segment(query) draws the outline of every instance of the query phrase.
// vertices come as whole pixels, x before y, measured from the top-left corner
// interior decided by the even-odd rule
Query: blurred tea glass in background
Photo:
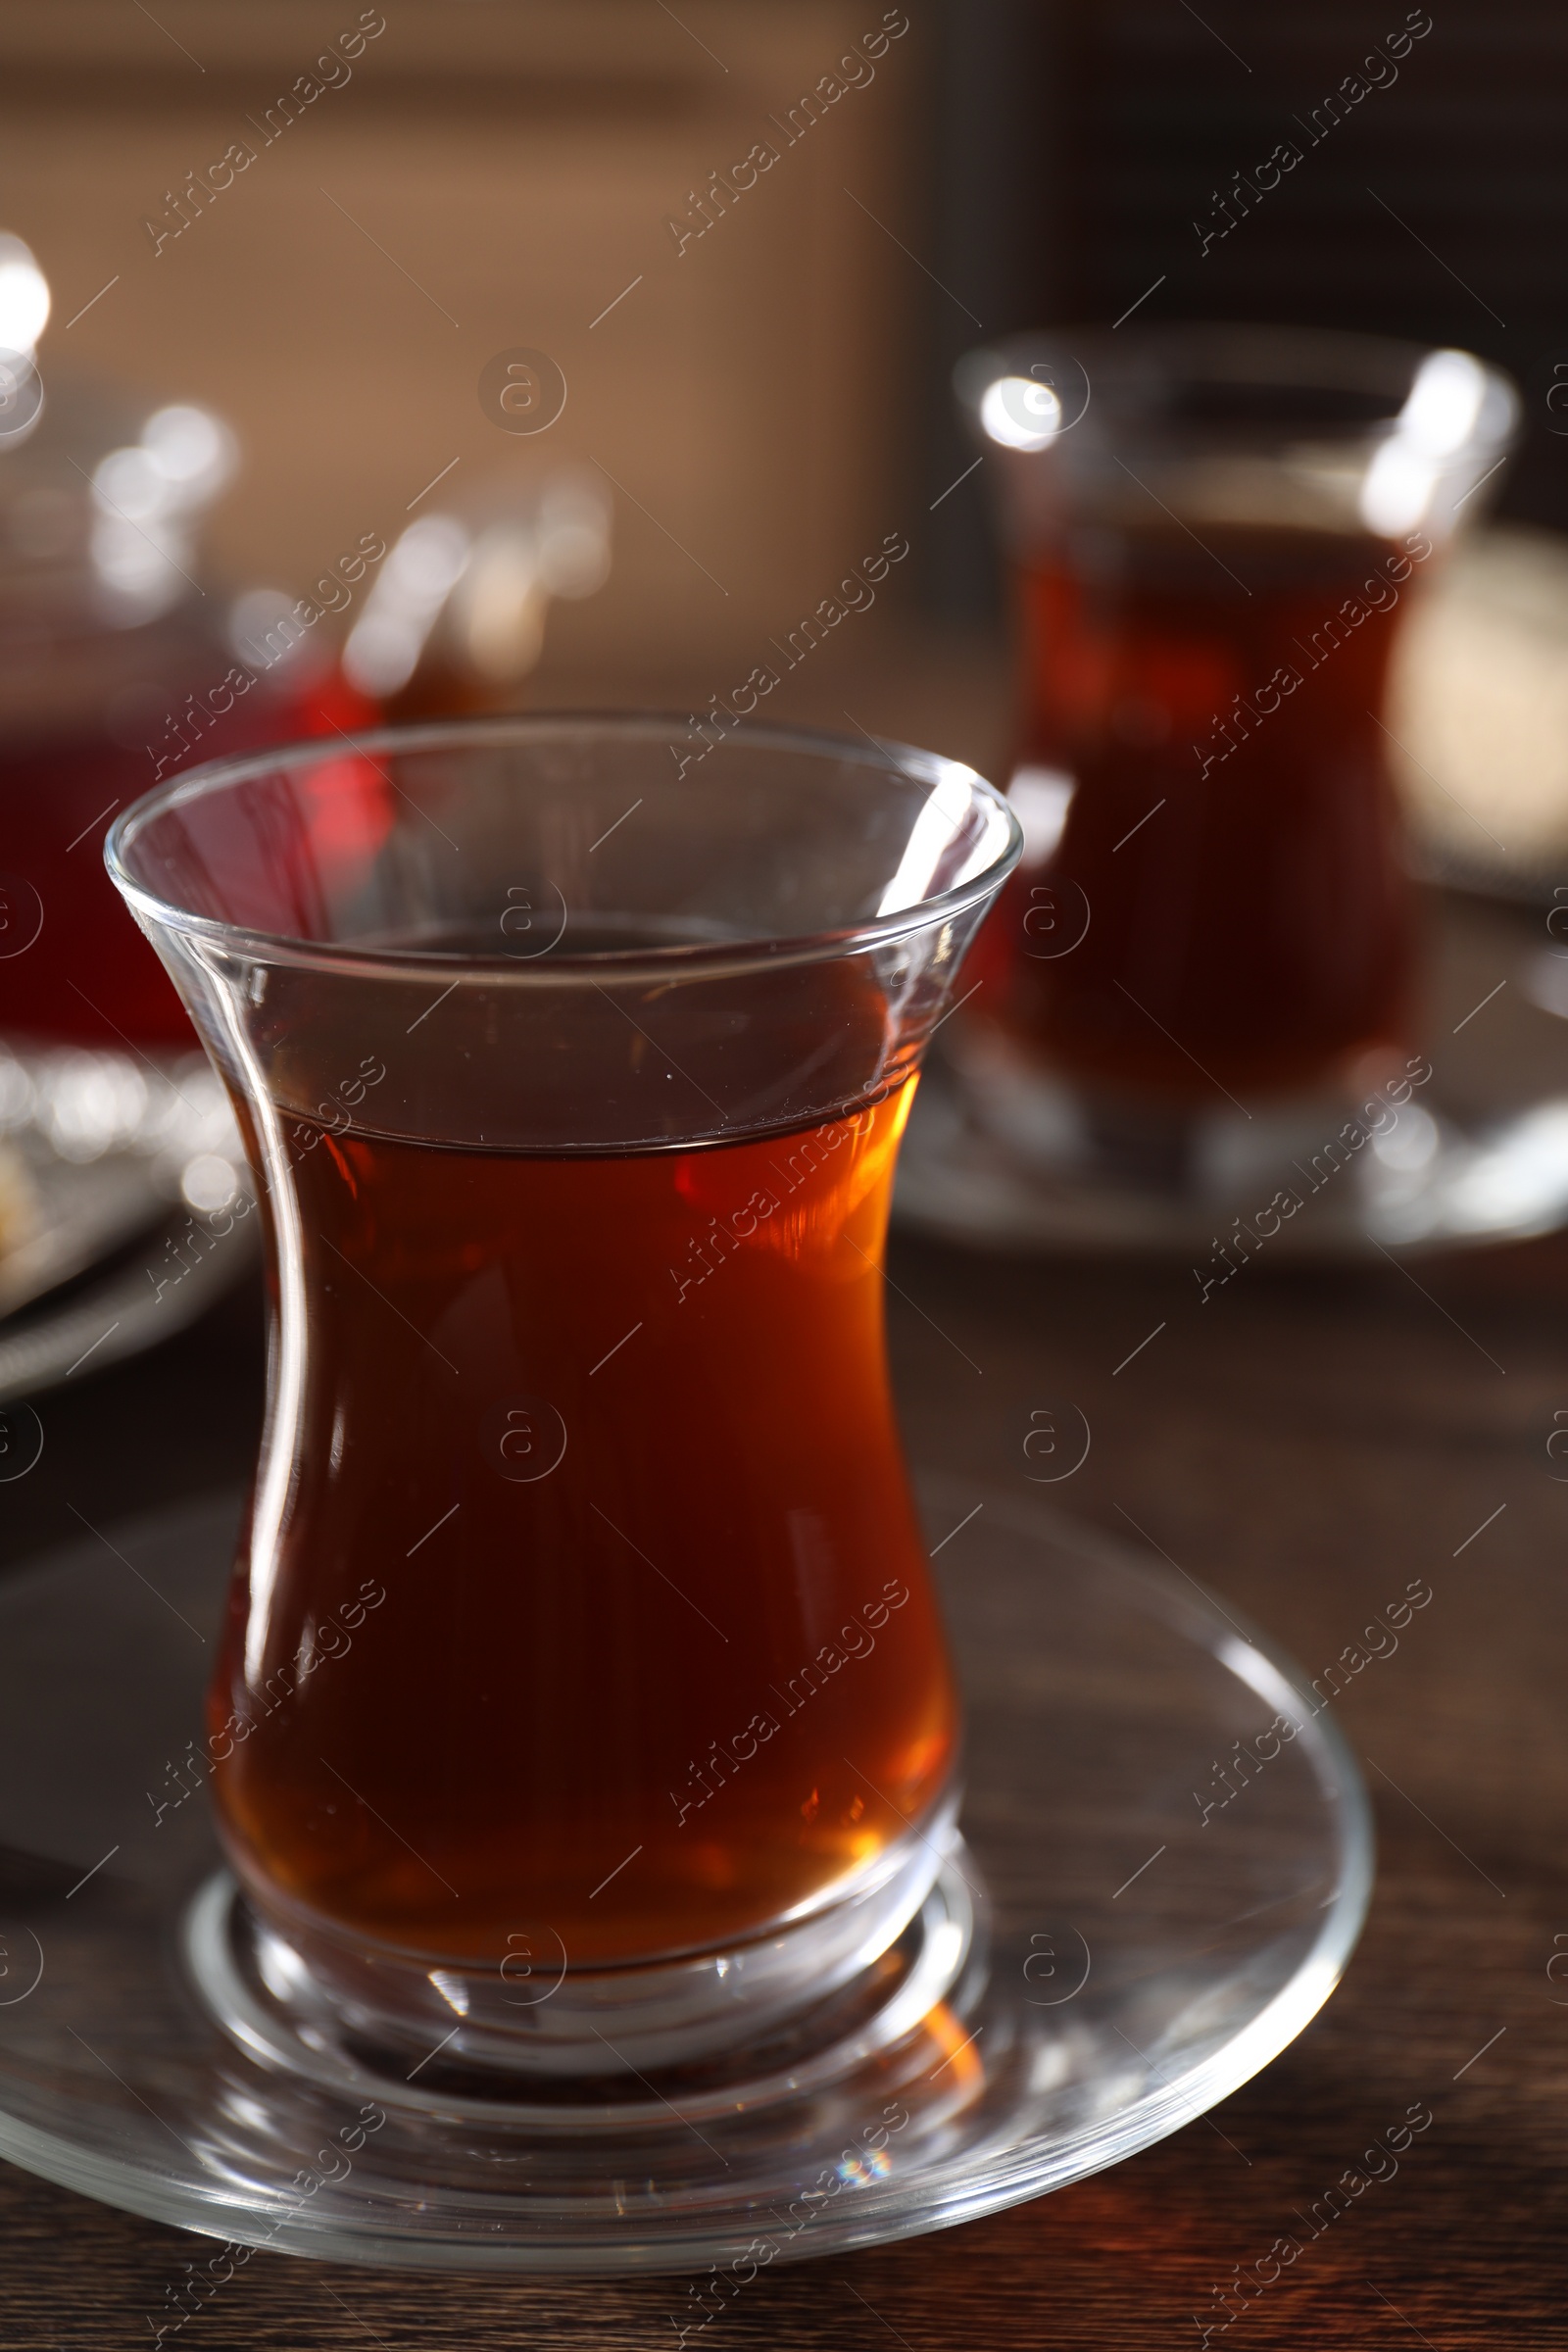
[[[986,1119],[1046,1161],[1086,1152],[1095,1171],[1166,1187],[1187,1182],[1194,1119],[1311,1096],[1342,1102],[1387,1077],[1415,1043],[1416,931],[1383,712],[1390,660],[1403,616],[1509,444],[1518,405],[1507,380],[1466,353],[1287,329],[1168,327],[1044,335],[969,356],[957,375],[960,397],[989,459],[1013,583],[1020,668],[1018,734],[1009,789],[1026,833],[1026,857],[976,950],[977,989],[950,1047]]]

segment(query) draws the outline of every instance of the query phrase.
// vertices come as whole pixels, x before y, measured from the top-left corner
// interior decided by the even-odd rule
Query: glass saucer
[[[1033,1071],[987,1041],[957,1057],[952,1048],[929,1055],[901,1152],[893,1215],[902,1228],[995,1250],[1129,1254],[1191,1260],[1200,1282],[1215,1288],[1261,1250],[1268,1261],[1373,1259],[1376,1251],[1411,1253],[1489,1246],[1556,1232],[1568,1223],[1568,1098],[1555,1083],[1500,1114],[1475,1118],[1448,1099],[1440,1077],[1384,1137],[1348,1123],[1347,1107],[1329,1101],[1292,1105],[1285,1113],[1204,1111],[1175,1126],[1151,1120],[1144,1133],[1094,1134],[1071,1088]]]
[[[843,2250],[955,2224],[1061,2186],[1162,2138],[1233,2091],[1292,2041],[1333,1989],[1362,1924],[1373,1869],[1367,1799],[1339,1731],[1287,1660],[1182,1582],[1033,1502],[933,1478],[921,1490],[969,1717],[963,1828],[921,1913],[877,1968],[764,2047],[654,2081],[635,2075],[545,2089],[444,2067],[441,2049],[394,2065],[291,2003],[236,1910],[206,1813],[199,1709],[238,1507],[227,1497],[131,1525],[11,1575],[0,1587],[0,2155],[80,2192],[185,2229],[246,2246],[393,2267],[453,2272],[682,2272],[718,2267],[702,2291],[733,2298],[768,2263]],[[548,1956],[516,1978],[519,2002],[551,1997]]]
[[[1250,1258],[1347,1261],[1486,1246],[1554,1232],[1568,1224],[1568,1098],[1563,1081],[1568,984],[1568,909],[1559,905],[1547,917],[1426,886],[1417,895],[1427,951],[1417,1075],[1401,1107],[1368,1104],[1364,1123],[1350,1117],[1357,1105],[1327,1099],[1241,1104],[1218,1094],[1181,1119],[1098,1121],[1072,1088],[1011,1051],[992,1026],[959,1018],[944,1026],[928,1055],[900,1157],[893,1214],[905,1228],[987,1249],[1184,1257],[1212,1289]]]

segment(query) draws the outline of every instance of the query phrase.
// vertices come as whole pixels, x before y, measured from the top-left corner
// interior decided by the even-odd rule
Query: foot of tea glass
[[[745,2295],[769,2265],[939,2229],[1051,2190],[1152,2144],[1225,2097],[1288,2044],[1331,1992],[1358,1933],[1372,1878],[1369,1815],[1356,1772],[1331,1715],[1287,1660],[1166,1570],[1017,1496],[930,1480],[922,1493],[970,1729],[963,1833],[935,1860],[906,1925],[873,1962],[721,2050],[589,2073],[500,2068],[451,2010],[418,2048],[372,2017],[368,2034],[291,1971],[287,1948],[256,1924],[220,1863],[199,1758],[208,1645],[220,1617],[237,1504],[201,1505],[126,1526],[7,1578],[0,1605],[0,2155],[79,2192],[229,2243],[195,2278],[230,2277],[251,2248],[435,2272],[668,2272],[675,2330]]]
[[[318,1922],[255,1906],[226,1870],[214,1875],[191,1907],[184,1946],[194,1980],[216,2018],[244,2050],[321,2082],[380,2086],[405,2105],[445,2104],[466,2085],[488,2100],[525,2101],[538,2085],[560,2106],[612,2097],[635,2076],[702,2065],[728,2084],[725,2096],[754,2096],[758,2067],[808,2060],[847,2029],[887,2036],[889,2016],[909,2023],[949,1995],[974,1945],[973,1863],[962,1861],[955,1791],[928,1822],[907,1834],[842,1898],[726,1951],[602,1969],[572,1968],[560,1937],[544,1931],[499,1967],[467,1970],[333,1936]],[[908,2013],[911,1981],[921,2005]]]
[[[792,2101],[905,2039],[944,2002],[964,2010],[984,1985],[985,1965],[976,1866],[959,1838],[954,1835],[921,1876],[919,1900],[895,1936],[852,1974],[766,2020],[742,1999],[729,2011],[729,2038],[721,2047],[709,2024],[702,2057],[656,2055],[647,1987],[600,1979],[572,1987],[574,2028],[531,2050],[461,2019],[431,2047],[414,2050],[398,2023],[330,1995],[301,1966],[298,1954],[258,1918],[227,1870],[215,1873],[191,1903],[184,1930],[185,1961],[212,2014],[245,2054],[302,2077],[318,2087],[366,2096],[414,2114],[527,2117],[600,2131],[662,2123],[668,2103],[656,2082],[681,2079],[680,2113],[690,2121]]]

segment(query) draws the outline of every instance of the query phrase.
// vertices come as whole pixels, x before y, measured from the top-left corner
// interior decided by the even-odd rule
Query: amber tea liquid
[[[1174,528],[1105,533],[1041,558],[1018,575],[1027,703],[1020,760],[1072,780],[1064,827],[1054,847],[1026,855],[975,947],[973,1018],[994,1020],[1026,1052],[1090,1083],[1218,1104],[1218,1090],[1288,1089],[1333,1078],[1404,1035],[1410,985],[1411,924],[1396,810],[1379,720],[1395,628],[1419,558],[1372,535],[1204,524],[1201,547]]]
[[[210,1701],[217,1807],[229,1851],[258,1893],[353,1937],[472,1965],[522,1951],[595,1964],[732,1943],[813,1905],[926,1817],[950,1779],[957,1723],[946,1653],[887,1396],[880,1266],[894,1159],[912,1085],[829,1125],[706,1148],[550,1157],[432,1145],[287,1120],[311,1337],[291,1499],[269,1598],[237,1588]],[[386,1595],[346,1634],[367,1577]]]

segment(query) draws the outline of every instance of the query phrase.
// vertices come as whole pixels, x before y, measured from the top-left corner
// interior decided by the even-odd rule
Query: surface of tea
[[[912,1088],[833,1124],[705,1149],[563,1158],[448,1149],[291,1121],[286,1130],[301,1227],[310,1348],[296,1429],[271,1438],[294,1452],[294,1482],[279,1545],[236,1578],[224,1650],[210,1697],[216,1795],[227,1841],[246,1875],[347,1934],[455,1961],[513,1965],[513,1975],[725,1943],[807,1907],[921,1820],[950,1775],[956,1724],[945,1649],[893,1422],[883,1357],[881,1258],[895,1154]]]
[[[1410,911],[1381,718],[1386,666],[1418,556],[1374,537],[1204,524],[1200,543],[1178,529],[1089,533],[1019,575],[1027,702],[1020,763],[1059,777],[1066,817],[1057,840],[1028,850],[975,949],[972,970],[985,981],[970,1017],[996,1020],[1032,1053],[1083,1079],[1217,1104],[1220,1092],[1292,1088],[1333,1078],[1363,1054],[1402,1038],[1409,990]]]

